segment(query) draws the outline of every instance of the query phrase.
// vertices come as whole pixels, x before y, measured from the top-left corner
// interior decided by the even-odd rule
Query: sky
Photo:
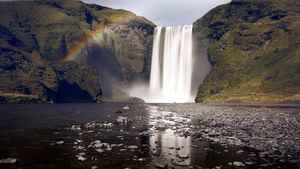
[[[195,21],[200,18],[204,15],[210,10],[219,5],[227,3],[232,0],[83,0],[83,2],[96,4],[113,8],[118,9],[125,9],[135,13],[140,16],[143,16],[150,20],[159,26],[170,26],[187,25],[191,24]]]

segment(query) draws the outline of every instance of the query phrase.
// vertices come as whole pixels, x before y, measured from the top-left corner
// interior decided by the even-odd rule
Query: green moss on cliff
[[[121,66],[123,77],[123,82],[126,83],[134,80],[138,77],[146,79],[150,78],[150,64],[152,52],[152,45],[153,41],[152,37],[154,29],[154,25],[150,24],[145,24],[145,20],[142,18],[134,18],[119,24],[104,32],[99,39],[99,45],[106,49],[110,51],[113,56]]]
[[[195,27],[196,34],[201,38],[209,38],[208,56],[212,66],[212,70],[199,88],[196,102],[243,102],[274,103],[300,100],[300,47],[300,11],[300,3],[294,0],[286,1],[270,1],[266,0],[260,1],[253,0],[239,1],[235,0],[229,4],[218,7],[196,22]]]
[[[95,35],[99,34],[105,30],[115,31],[103,50],[109,50],[114,54],[109,58],[117,58],[119,69],[124,70],[123,79],[128,80],[128,76],[142,75],[147,74],[150,66],[145,64],[145,60],[149,60],[151,55],[148,52],[149,41],[153,32],[154,24],[144,18],[137,16],[129,11],[112,9],[96,5],[86,4],[80,1],[58,0],[45,0],[41,1],[14,1],[0,2],[0,92],[5,93],[0,102],[17,102],[26,95],[30,98],[38,98],[36,99],[25,99],[29,102],[99,102],[102,96],[102,91],[100,83],[101,79],[106,74],[85,63],[65,62],[67,55],[75,53],[85,44],[89,46]],[[124,31],[129,31],[131,39],[122,37]],[[82,56],[83,60],[90,60],[83,49]]]
[[[56,1],[50,0],[44,1],[26,1],[4,2],[0,2],[0,38],[11,45],[28,52],[35,50],[39,52],[41,56],[47,60],[54,61],[63,60],[69,49],[72,49],[73,43],[84,41],[87,37],[97,29],[107,27],[137,18],[137,16],[130,12],[123,10],[116,10],[100,6],[85,4],[79,1],[74,1],[60,0]],[[144,18],[144,23],[152,24]]]

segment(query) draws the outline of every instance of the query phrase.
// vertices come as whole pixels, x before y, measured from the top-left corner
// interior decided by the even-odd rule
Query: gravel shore
[[[256,155],[262,158],[271,158],[283,162],[287,161],[299,164],[300,156],[300,106],[267,106],[259,105],[255,106],[251,105],[217,105],[195,104],[159,104],[158,106],[161,110],[175,112],[192,119],[196,129],[196,133],[194,135],[194,139],[207,139],[225,146],[235,146],[247,149],[258,150]]]

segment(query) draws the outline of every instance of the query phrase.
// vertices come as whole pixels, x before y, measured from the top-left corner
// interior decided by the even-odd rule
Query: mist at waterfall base
[[[154,35],[152,56],[150,80],[148,83],[137,83],[130,87],[128,92],[130,96],[142,98],[144,100],[148,103],[193,103],[197,93],[197,89],[207,74],[210,67],[207,58],[206,50],[202,50],[197,49],[200,44],[193,43],[193,25],[182,25],[184,26],[170,27],[156,27]],[[192,46],[197,46],[196,48]]]

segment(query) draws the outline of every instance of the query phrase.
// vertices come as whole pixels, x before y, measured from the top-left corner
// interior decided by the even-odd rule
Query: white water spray
[[[176,102],[180,103],[185,102],[193,102],[192,91],[192,77],[193,67],[192,58],[193,60],[192,51],[192,25],[183,25],[185,26],[171,27],[159,27],[155,28],[154,41],[152,60],[151,68],[150,87],[150,98],[146,101],[151,102],[169,103]]]

